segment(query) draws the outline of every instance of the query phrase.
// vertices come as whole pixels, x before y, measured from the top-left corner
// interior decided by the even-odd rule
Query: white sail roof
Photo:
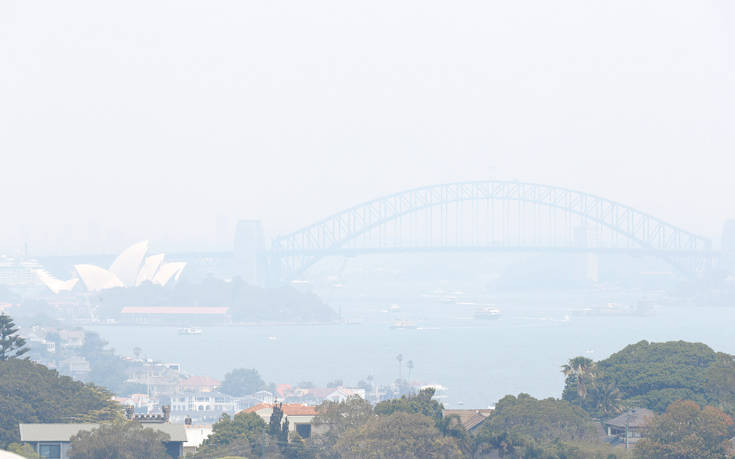
[[[136,285],[138,273],[148,248],[148,241],[142,241],[132,245],[126,249],[118,256],[108,270],[113,274],[126,286],[132,286]]]
[[[80,277],[89,291],[97,291],[109,288],[124,286],[123,282],[112,272],[94,265],[80,264],[75,266],[75,268]]]
[[[165,255],[163,254],[158,254],[147,257],[143,265],[138,273],[136,281],[136,286],[144,282],[149,281],[153,281],[155,275],[164,259]]]
[[[66,281],[63,281],[57,278],[44,269],[35,269],[34,271],[43,284],[47,286],[53,293],[57,294],[62,291],[71,291],[78,281],[78,278],[74,278]]]
[[[172,277],[176,280],[178,280],[183,270],[186,265],[186,262],[172,262],[168,263],[165,263],[161,265],[152,282],[163,286],[167,284]]]

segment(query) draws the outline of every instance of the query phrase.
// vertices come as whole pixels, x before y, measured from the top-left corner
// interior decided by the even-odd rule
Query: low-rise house
[[[171,397],[172,408],[174,412],[204,411],[233,412],[238,409],[238,400],[228,395],[217,392],[200,392],[198,393],[181,393]]]
[[[442,411],[443,418],[455,417],[468,433],[475,434],[486,419],[492,414],[493,410],[491,409],[446,409]]]
[[[207,376],[190,376],[179,383],[177,388],[179,392],[213,392],[221,383],[217,379]]]
[[[183,452],[184,456],[194,455],[196,451],[211,434],[213,430],[211,425],[185,425],[187,441],[183,445]]]
[[[61,340],[63,347],[68,348],[78,348],[84,345],[85,338],[85,334],[84,330],[78,329],[71,330],[67,329],[58,330],[58,334]]]
[[[28,442],[41,459],[67,459],[71,448],[70,443],[71,438],[81,431],[90,431],[98,428],[99,424],[86,423],[82,424],[19,424],[21,442]],[[177,458],[183,455],[183,443],[187,440],[184,426],[179,424],[158,423],[145,426],[168,434],[170,438],[164,445],[170,457]]]
[[[250,395],[255,399],[257,400],[261,403],[267,403],[271,404],[275,402],[275,395],[271,392],[263,390],[262,390]]]
[[[648,422],[656,415],[653,411],[643,408],[632,408],[618,416],[603,423],[607,434],[608,440],[612,443],[624,444],[628,448],[632,446],[638,441],[645,436],[648,428]]]
[[[283,412],[283,417],[282,422],[288,419],[290,432],[296,431],[302,438],[310,438],[312,431],[312,421],[317,416],[318,412],[315,406],[296,404],[279,404],[278,405]],[[267,423],[269,424],[275,403],[263,403],[240,411],[246,413],[256,413]]]
[[[356,396],[365,399],[366,395],[365,389],[359,388],[348,388],[339,386],[341,387],[334,388],[332,392],[326,395],[324,398],[325,401],[340,402],[345,401],[348,397]]]

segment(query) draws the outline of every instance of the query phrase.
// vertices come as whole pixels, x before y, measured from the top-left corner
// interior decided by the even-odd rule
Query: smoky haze
[[[139,239],[150,239],[163,250],[231,249],[234,224],[240,218],[261,219],[268,235],[287,232],[359,202],[410,187],[462,180],[514,179],[571,187],[625,203],[689,230],[717,240],[725,220],[735,216],[733,165],[735,98],[733,51],[734,8],[730,2],[600,2],[582,1],[472,2],[405,1],[339,2],[134,1],[115,3],[88,1],[0,2],[0,142],[3,203],[0,250],[18,253],[26,242],[34,254],[112,253]]]

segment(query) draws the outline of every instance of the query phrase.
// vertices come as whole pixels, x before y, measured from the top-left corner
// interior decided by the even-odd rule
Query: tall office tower
[[[262,286],[265,282],[267,263],[265,252],[265,240],[262,225],[259,220],[240,220],[237,224],[235,232],[234,249],[234,256],[236,268],[236,274],[244,281],[249,284]]]
[[[722,250],[725,252],[735,252],[735,220],[730,220],[725,222],[723,229],[722,240]]]

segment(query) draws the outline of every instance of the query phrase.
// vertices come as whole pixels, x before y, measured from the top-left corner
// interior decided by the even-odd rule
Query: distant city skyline
[[[30,254],[114,253],[143,238],[165,251],[204,250],[228,248],[238,219],[260,219],[268,237],[294,230],[354,204],[413,187],[464,180],[511,179],[568,187],[619,201],[717,241],[726,220],[735,218],[734,141],[731,125],[735,117],[734,48],[735,6],[730,2],[569,2],[489,3],[472,1],[450,8],[444,2],[375,2],[359,5],[321,1],[272,4],[178,2],[174,5],[133,2],[111,9],[86,1],[28,3],[13,0],[0,4],[0,70],[7,83],[0,90],[0,148],[2,155],[0,253],[21,254],[27,242]]]

